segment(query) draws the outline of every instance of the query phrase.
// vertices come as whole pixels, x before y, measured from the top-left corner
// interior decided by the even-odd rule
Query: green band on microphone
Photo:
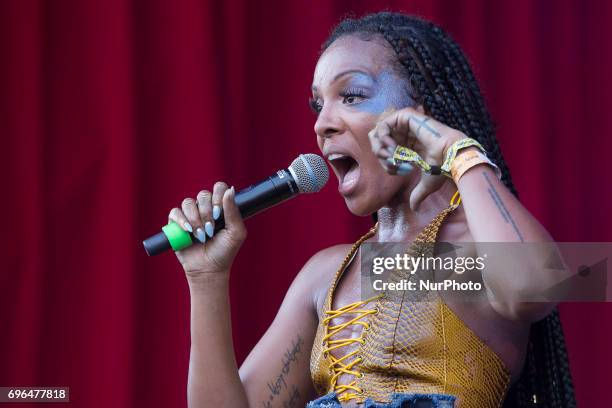
[[[166,236],[171,246],[174,251],[178,251],[192,245],[192,240],[190,234],[182,229],[176,222],[171,222],[162,228],[162,230]]]

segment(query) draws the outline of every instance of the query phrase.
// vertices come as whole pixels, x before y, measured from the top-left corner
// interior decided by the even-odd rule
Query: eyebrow
[[[331,82],[332,83],[336,81],[343,76],[350,74],[354,74],[359,73],[367,76],[371,78],[370,74],[362,70],[356,69],[352,69],[350,70],[344,71],[340,73],[335,76],[334,77]],[[311,89],[314,91],[318,90],[317,86],[312,85]]]

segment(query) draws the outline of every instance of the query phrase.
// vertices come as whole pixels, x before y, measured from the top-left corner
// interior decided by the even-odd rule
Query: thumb
[[[231,235],[237,238],[243,237],[246,233],[246,229],[241,215],[240,214],[238,207],[235,201],[235,188],[233,187],[226,190],[222,198],[223,211],[225,223],[225,227]]]

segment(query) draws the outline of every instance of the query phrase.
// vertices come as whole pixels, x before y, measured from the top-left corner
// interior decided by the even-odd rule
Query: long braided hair
[[[392,12],[380,12],[357,19],[347,18],[338,24],[322,47],[322,52],[340,37],[350,35],[366,40],[382,36],[393,50],[397,58],[396,64],[403,76],[409,80],[412,96],[433,118],[474,138],[483,145],[489,156],[501,169],[503,183],[514,195],[518,197],[495,135],[494,125],[467,58],[454,40],[437,25],[421,18]],[[557,308],[542,320],[531,325],[526,359],[520,378],[511,387],[505,400],[504,407],[575,407],[576,405],[563,333]]]

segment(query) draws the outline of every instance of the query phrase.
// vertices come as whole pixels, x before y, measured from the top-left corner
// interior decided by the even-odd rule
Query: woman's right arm
[[[213,222],[212,208],[216,205],[223,209],[226,227],[205,243],[192,246],[176,253],[186,273],[191,297],[191,346],[188,385],[188,406],[193,408],[208,407],[301,407],[314,396],[309,367],[310,355],[318,321],[316,314],[313,295],[322,269],[329,259],[319,253],[307,263],[292,284],[273,323],[238,370],[232,342],[229,296],[229,273],[233,260],[246,236],[246,230],[234,201],[234,191],[222,183],[216,183],[212,193],[201,191],[196,200],[184,199],[181,209],[176,208],[171,211],[169,218],[188,230],[204,229],[207,222]]]

